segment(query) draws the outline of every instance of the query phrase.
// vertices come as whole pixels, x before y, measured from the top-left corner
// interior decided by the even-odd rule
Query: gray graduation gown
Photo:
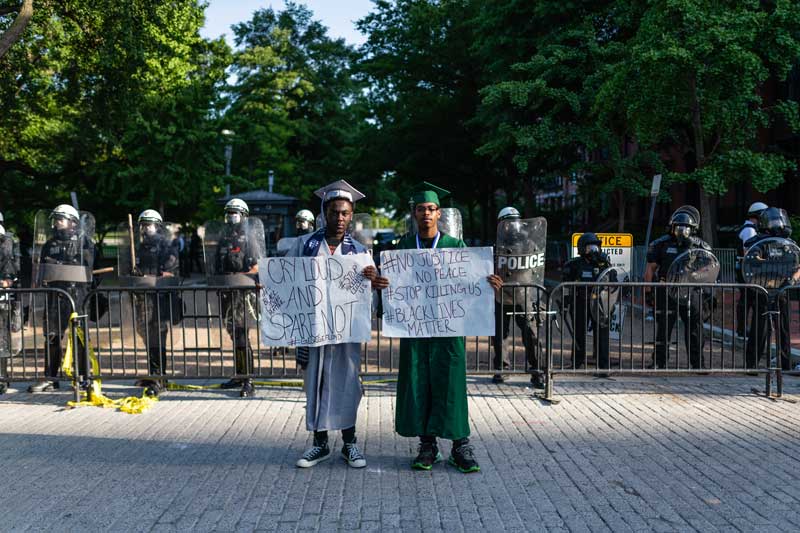
[[[361,343],[342,343],[309,348],[309,361],[304,374],[304,386],[306,394],[306,428],[310,431],[340,430],[355,426],[357,413],[363,391],[359,376],[362,347]],[[299,238],[287,256],[302,257],[305,243],[313,233]],[[319,247],[317,256],[330,255],[330,250],[324,241]],[[359,253],[368,253],[366,248],[358,242],[353,242]],[[334,252],[341,256],[341,245]]]

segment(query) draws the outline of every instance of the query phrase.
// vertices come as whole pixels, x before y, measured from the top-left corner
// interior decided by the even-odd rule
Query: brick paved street
[[[34,396],[20,391],[0,397],[0,462],[6,482],[0,508],[0,529],[193,531],[341,529],[452,531],[800,531],[800,404],[775,402],[750,394],[750,386],[763,386],[763,378],[700,378],[559,378],[555,386],[562,403],[551,407],[534,399],[521,377],[498,387],[485,378],[470,378],[470,413],[481,474],[464,475],[441,463],[430,473],[412,472],[407,465],[417,446],[393,433],[393,385],[369,385],[360,411],[358,437],[369,462],[366,470],[349,469],[339,457],[305,471],[293,465],[310,441],[303,422],[304,397],[300,389],[280,388],[260,389],[259,398],[242,400],[230,392],[168,392],[152,410],[137,416],[92,407],[64,410],[68,392]],[[800,378],[786,380],[786,393],[800,397]],[[113,396],[140,390],[116,384],[105,388]]]

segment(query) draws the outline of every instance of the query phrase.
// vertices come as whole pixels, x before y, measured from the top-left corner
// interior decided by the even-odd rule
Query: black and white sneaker
[[[358,448],[357,444],[354,442],[352,443],[345,443],[341,451],[342,456],[350,467],[355,468],[363,468],[367,465],[365,458]]]
[[[303,456],[297,461],[296,466],[302,468],[310,468],[321,462],[330,458],[330,450],[327,444],[323,446],[319,446],[315,445],[305,452]]]

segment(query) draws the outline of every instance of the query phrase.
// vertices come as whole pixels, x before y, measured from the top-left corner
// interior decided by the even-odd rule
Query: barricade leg
[[[81,400],[80,395],[80,386],[81,358],[79,354],[81,350],[81,346],[79,340],[77,321],[80,319],[71,321],[70,329],[70,333],[72,341],[73,353],[73,389],[74,401],[78,402]]]

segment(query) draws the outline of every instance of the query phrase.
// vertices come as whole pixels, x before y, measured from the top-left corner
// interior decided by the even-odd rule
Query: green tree
[[[391,190],[399,212],[406,213],[409,188],[424,179],[453,191],[455,201],[466,208],[468,230],[476,231],[476,208],[481,219],[480,230],[485,239],[494,229],[493,220],[495,215],[494,196],[497,185],[487,160],[474,152],[480,141],[480,130],[469,124],[480,102],[480,65],[470,50],[474,39],[472,20],[476,12],[477,3],[465,0],[399,0],[395,2],[377,0],[371,13],[358,22],[359,29],[368,35],[358,69],[369,85],[368,101],[371,127],[362,132],[367,135],[362,145],[369,148],[365,155],[384,190]]]
[[[352,77],[351,66],[355,58],[355,51],[341,39],[331,38],[322,24],[313,18],[313,13],[304,6],[289,2],[284,10],[262,9],[255,12],[251,20],[234,26],[235,42],[240,49],[236,54],[232,69],[238,79],[231,92],[232,100],[224,120],[236,134],[236,159],[233,170],[241,179],[239,186],[265,186],[268,170],[275,170],[277,190],[298,197],[302,202],[311,199],[316,188],[335,179],[351,177],[354,156],[354,133],[358,127],[358,100],[362,87]]]
[[[647,8],[626,51],[613,66],[605,71],[606,77],[599,89],[597,105],[602,114],[624,116],[639,143],[656,148],[670,147],[690,161],[688,168],[678,169],[667,176],[671,182],[697,182],[701,191],[701,210],[703,237],[710,242],[715,238],[715,218],[709,197],[725,193],[732,182],[749,181],[758,191],[767,191],[781,183],[787,170],[796,167],[793,162],[778,154],[764,152],[757,139],[759,130],[772,124],[777,116],[796,113],[796,104],[783,102],[771,108],[765,107],[761,91],[769,76],[782,81],[800,57],[800,13],[794,0],[779,0],[764,2],[753,0],[658,0],[646,4]]]
[[[74,1],[38,2],[29,26],[0,62],[0,179],[12,194],[3,196],[19,213],[67,199],[68,190],[78,191],[82,207],[96,212],[101,225],[108,227],[121,221],[120,207],[137,210],[152,206],[167,209],[167,217],[190,218],[203,194],[207,194],[221,172],[221,150],[215,150],[218,95],[230,53],[222,40],[210,42],[199,37],[205,5],[193,0],[165,3],[142,0],[121,3],[105,0],[92,3]]]
[[[625,45],[638,14],[634,5],[613,1],[564,3],[560,2],[524,3],[514,11],[502,2],[484,3],[481,34],[476,48],[487,58],[493,58],[491,81],[482,91],[483,101],[475,120],[483,126],[485,134],[479,153],[508,168],[509,188],[515,182],[525,184],[526,196],[532,198],[534,185],[541,188],[565,176],[578,176],[583,209],[605,208],[603,215],[608,215],[610,206],[601,201],[609,197],[615,199],[618,215],[618,230],[624,230],[625,206],[630,199],[647,194],[646,177],[661,166],[656,154],[637,145],[631,138],[630,126],[623,117],[609,115],[600,117],[594,110],[601,75],[624,53]],[[509,43],[520,43],[506,52]]]

